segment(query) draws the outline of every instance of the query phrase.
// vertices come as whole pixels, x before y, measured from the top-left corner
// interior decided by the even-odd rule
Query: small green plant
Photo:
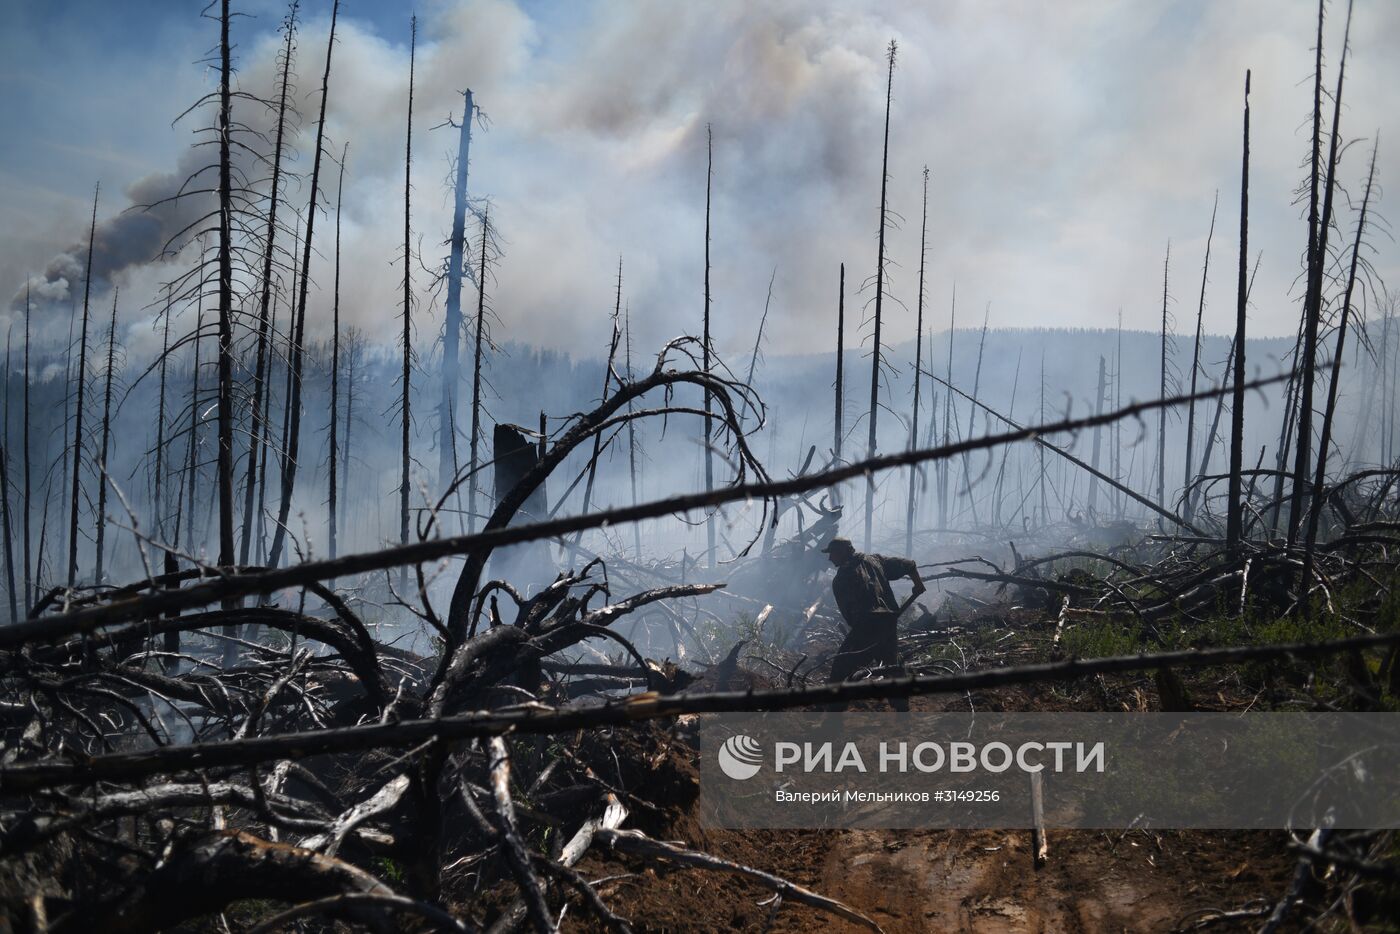
[[[396,883],[402,882],[405,878],[402,867],[392,858],[380,856],[375,859],[375,863],[381,875],[386,881]]]

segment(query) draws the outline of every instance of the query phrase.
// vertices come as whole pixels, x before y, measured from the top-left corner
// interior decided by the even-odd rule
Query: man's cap
[[[829,541],[825,547],[820,551],[825,554],[830,554],[834,552],[854,552],[854,547],[852,543],[849,539],[841,537],[835,537]]]

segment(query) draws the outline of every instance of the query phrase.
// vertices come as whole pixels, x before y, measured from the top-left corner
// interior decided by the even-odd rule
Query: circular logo
[[[762,754],[759,742],[748,735],[739,734],[731,737],[722,744],[716,756],[720,769],[727,777],[737,780],[746,780],[755,776],[761,768]]]

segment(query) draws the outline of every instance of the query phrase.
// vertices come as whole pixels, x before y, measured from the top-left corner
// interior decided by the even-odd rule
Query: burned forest
[[[113,58],[36,52],[75,24],[64,11],[5,12],[11,61],[40,77],[11,87],[1,188],[16,212],[0,224],[6,336],[0,445],[4,604],[0,604],[0,932],[550,931],[1395,931],[1400,909],[1400,774],[1374,767],[1400,707],[1400,351],[1400,256],[1384,215],[1400,13],[1366,1],[1251,3],[1026,14],[949,4],[738,6],[721,12],[606,5],[211,0],[206,7],[138,11],[102,36]],[[1159,797],[1115,824],[1063,805],[1061,778],[1029,768],[1011,821],[955,821],[930,805],[913,824],[850,803],[790,820],[773,805],[803,786],[731,723],[811,724],[848,740],[1026,715],[1176,724],[1134,781]],[[1204,722],[1288,724],[1285,715],[1375,728],[1363,751],[1327,765],[1317,787],[1361,788],[1378,814],[1176,819],[1172,744]],[[1203,808],[1236,787],[1224,749],[1190,796]],[[763,800],[758,822],[719,820]]]

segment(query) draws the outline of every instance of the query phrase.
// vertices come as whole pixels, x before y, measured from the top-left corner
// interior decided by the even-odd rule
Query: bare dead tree
[[[233,302],[232,228],[233,192],[230,148],[233,128],[231,107],[232,79],[229,0],[221,0],[220,33],[220,98],[218,124],[219,149],[218,308],[217,406],[217,442],[216,475],[219,535],[218,562],[219,566],[232,566],[235,562],[233,504],[233,377],[232,372],[233,338],[232,334]]]
[[[620,320],[621,316],[622,272],[622,257],[619,256],[618,268],[616,282],[615,305],[611,318],[609,351],[606,360],[600,402],[606,403],[614,377],[614,364],[621,336]],[[582,510],[585,514],[590,511],[592,504],[592,495],[596,478],[597,466],[601,454],[602,434],[596,434],[593,439],[593,447],[587,470],[587,477],[583,494]],[[575,548],[581,538],[581,534],[573,539]]]
[[[1200,352],[1204,306],[1212,240],[1218,206],[1218,190],[1217,190],[1208,234],[1203,267],[1190,377],[1190,389],[1193,395],[1196,389],[1200,363]],[[1191,403],[1188,407],[1187,418],[1183,490],[1189,490],[1193,481],[1192,470],[1195,429],[1195,406]],[[1183,509],[1185,518],[1190,519],[1192,514],[1192,503],[1188,493]]]
[[[752,384],[756,373],[756,364],[762,353],[762,349],[765,326],[770,308],[777,267],[775,266],[771,274],[767,290],[764,309],[760,319],[746,379],[748,383]]]
[[[1250,71],[1246,70],[1244,93],[1240,225],[1240,242],[1238,262],[1236,329],[1234,339],[1232,422],[1227,513],[1227,549],[1233,553],[1239,549],[1243,535],[1242,470],[1244,422],[1244,394],[1248,289],[1247,280],[1249,157],[1249,109]]]
[[[271,448],[273,377],[277,356],[274,351],[279,336],[278,325],[278,295],[274,293],[272,301],[269,328],[269,352],[267,376],[267,388],[263,402],[263,441],[260,447],[258,502],[257,510],[258,524],[257,534],[259,563],[267,563],[269,542],[266,534],[269,515],[267,507],[268,456]],[[292,249],[291,289],[288,300],[289,323],[284,367],[284,392],[282,400],[283,412],[279,452],[284,455],[287,447],[287,433],[290,421],[286,408],[291,398],[291,345],[296,316],[295,288],[299,278],[299,253]],[[299,244],[301,232],[300,211],[293,208],[293,245]]]
[[[1101,414],[1105,404],[1106,362],[1104,357],[1100,354],[1095,402],[1095,415]],[[1101,447],[1101,428],[1095,428],[1092,441],[1092,454],[1091,465],[1095,470],[1099,470]],[[1091,480],[1088,493],[1087,508],[1091,516],[1095,513],[1099,479],[1096,475]],[[1191,392],[1195,392],[1194,380]]]
[[[988,303],[984,315],[984,323],[980,335],[971,398],[972,404],[969,409],[968,429],[965,438],[973,437],[978,396],[980,389],[980,380],[989,321],[990,303]],[[962,460],[964,481],[968,494],[973,526],[978,525],[976,498],[972,491],[973,480],[969,454],[965,454]]]
[[[1168,274],[1170,258],[1170,241],[1168,241],[1163,276],[1160,363],[1160,376],[1159,397],[1166,397],[1168,349],[1167,345],[1168,323]],[[1166,411],[1158,412],[1158,451],[1157,502],[1160,507],[1166,507],[1165,487],[1166,427]]]
[[[1326,0],[1319,0],[1317,43],[1314,84],[1313,130],[1310,175],[1309,236],[1306,289],[1303,316],[1303,338],[1298,391],[1297,425],[1288,530],[1289,544],[1296,542],[1307,503],[1312,436],[1313,404],[1318,334],[1322,317],[1324,268],[1328,261],[1328,238],[1331,227],[1340,139],[1339,125],[1353,3],[1349,0],[1336,89],[1332,96],[1334,106],[1329,147],[1319,216],[1320,155],[1322,82],[1322,31]]]
[[[108,479],[107,478],[111,430],[112,387],[116,361],[116,329],[119,289],[114,289],[112,310],[107,341],[108,354],[106,362],[103,413],[97,463],[99,486],[96,522],[95,549],[95,582],[99,584],[103,581]]]
[[[72,453],[67,440],[67,433],[71,430],[72,422],[71,412],[74,394],[73,365],[75,329],[78,321],[76,292],[70,291],[70,308],[67,337],[64,347],[65,390],[63,404],[63,425],[60,433],[64,436],[64,442],[59,450],[57,458],[61,472],[61,481],[57,490],[59,514],[57,520],[58,536],[67,523],[67,492],[70,486],[69,480]],[[56,565],[64,559],[60,550]],[[46,500],[52,491],[46,490]],[[52,487],[51,481],[45,486]]]
[[[887,88],[883,140],[881,190],[874,306],[871,392],[868,419],[867,457],[874,457],[877,451],[877,421],[879,401],[879,386],[882,362],[882,336],[886,232],[889,219],[887,206],[889,134],[893,71],[895,66],[897,47],[892,39],[887,47]],[[864,547],[868,551],[872,544],[875,484],[873,476],[867,478],[864,523]]]
[[[1037,453],[1038,459],[1038,473],[1037,484],[1039,491],[1041,524],[1048,524],[1047,475],[1045,465],[1045,450],[1043,445],[1038,445]],[[1045,389],[1044,350],[1042,349],[1040,365],[1039,390],[1039,420],[1043,423],[1045,419]],[[950,382],[948,389],[952,388]]]
[[[444,488],[453,482],[456,471],[454,452],[456,443],[455,413],[460,379],[459,351],[462,326],[461,296],[464,267],[467,261],[465,254],[465,225],[468,203],[468,177],[472,119],[474,114],[473,92],[469,88],[463,92],[464,108],[460,125],[455,171],[453,220],[450,238],[450,253],[447,269],[447,286],[441,383],[442,394],[439,409],[439,484]]]
[[[487,251],[490,240],[489,207],[482,213],[480,259],[477,279],[478,297],[473,350],[473,372],[468,477],[468,531],[475,531],[477,503],[479,455],[482,415],[482,371],[484,343],[486,339],[486,299]]]
[[[326,110],[339,4],[339,0],[333,3],[322,84],[306,221],[296,299],[292,309],[291,338],[289,351],[287,417],[284,427],[287,437],[281,459],[281,495],[267,563],[275,565],[279,561],[285,538],[296,477],[299,452],[301,395],[305,353],[304,337],[310,266],[315,222],[318,210]]]
[[[198,459],[200,416],[200,383],[203,328],[203,306],[201,289],[196,305],[196,324],[193,341],[193,365],[191,373],[191,392],[189,408],[189,427],[187,433],[187,461],[183,478],[185,496],[184,511],[185,539],[189,550],[194,551],[194,508],[198,478]],[[179,529],[181,524],[179,512],[176,521],[176,548],[180,543]]]
[[[938,466],[940,482],[939,503],[939,526],[945,530],[949,528],[949,502],[950,464],[942,461]],[[953,383],[953,361],[956,315],[956,281],[953,285],[950,304],[950,324],[948,334],[948,354],[946,374],[946,384],[950,387]],[[944,401],[943,436],[942,442],[945,447],[951,443],[951,427],[953,420],[953,409],[952,392],[946,392]]]
[[[707,164],[704,243],[704,282],[702,336],[702,369],[708,374],[710,370],[712,348],[711,331],[711,297],[710,278],[711,266],[710,255],[713,166],[713,139],[712,126],[707,123]],[[707,491],[714,488],[714,476],[711,415],[713,402],[707,387],[703,399],[705,415],[703,426],[705,487]],[[707,554],[707,567],[713,569],[716,565],[716,532],[713,514],[706,517]]]
[[[401,471],[400,500],[400,544],[407,544],[409,540],[410,444],[410,424],[412,290],[411,271],[411,215],[412,120],[416,53],[416,15],[411,20],[410,51],[410,65],[406,122],[404,209],[404,257],[402,330]],[[407,567],[401,570],[400,584],[401,590],[407,586]]]
[[[281,201],[282,167],[288,111],[289,88],[294,54],[294,39],[299,0],[292,0],[283,24],[284,42],[280,60],[280,78],[264,247],[262,263],[251,416],[250,437],[245,478],[243,517],[239,554],[239,563],[248,564],[254,521],[255,500],[261,490],[265,497],[266,477],[261,468],[265,465],[268,434],[266,421],[270,371],[270,310],[274,301],[273,276],[278,210]]]
[[[14,541],[11,511],[11,493],[9,477],[9,458],[10,454],[9,415],[11,404],[11,357],[10,336],[7,332],[6,352],[3,379],[4,392],[3,433],[0,437],[0,510],[5,538],[4,549],[7,593],[12,624],[19,621],[19,603],[16,580],[14,556]]]
[[[76,396],[72,450],[72,483],[70,500],[67,586],[71,589],[75,585],[77,577],[78,518],[81,487],[81,474],[83,443],[83,420],[84,398],[87,370],[87,340],[91,286],[93,252],[95,241],[95,221],[100,184],[95,188],[92,211],[85,277],[83,306],[76,380]]]
[[[839,276],[837,333],[836,346],[836,365],[834,399],[834,420],[833,453],[835,462],[840,463],[842,455],[844,402],[845,398],[843,376],[844,358],[844,324],[845,274],[844,263],[841,262]]]
[[[22,523],[23,537],[24,585],[23,604],[27,607],[31,601],[36,600],[31,549],[31,525],[32,503],[30,437],[30,395],[31,373],[30,361],[31,339],[31,323],[30,284],[26,280],[23,408],[22,420],[23,494],[23,519]]]
[[[927,215],[929,170],[926,164],[923,170],[923,189],[919,271],[916,322],[916,345],[914,387],[909,446],[911,450],[918,447],[918,426],[922,380],[923,312],[925,293],[925,279],[927,248]],[[913,537],[916,514],[916,479],[920,472],[918,468],[911,468],[909,474],[906,519],[906,531],[905,554],[913,556]]]
[[[1122,408],[1122,312],[1121,307],[1118,312],[1114,375],[1114,408]],[[1122,450],[1121,425],[1116,422],[1113,426],[1113,451],[1111,472],[1115,479],[1121,479],[1121,460]],[[1120,495],[1115,495],[1118,519],[1123,519],[1126,500]]]
[[[635,421],[630,418],[627,423],[628,435],[628,454],[631,501],[635,507],[638,502],[638,482],[637,445],[635,431]],[[630,382],[636,379],[632,367],[632,341],[630,331],[630,306],[624,312],[624,330],[626,379]],[[634,550],[634,559],[640,562],[641,554],[640,524],[633,524]],[[627,410],[629,417],[634,413],[633,403],[629,400]],[[541,444],[544,444],[545,432],[542,425],[541,433]]]
[[[343,147],[339,168],[337,192],[334,260],[333,308],[330,411],[328,446],[328,553],[333,558],[337,551],[337,513],[338,419],[340,358],[340,283],[341,261],[341,215],[345,166],[348,158],[348,142]]]
[[[154,453],[153,477],[154,522],[157,542],[165,542],[164,526],[166,507],[164,491],[165,470],[166,414],[168,363],[170,351],[170,328],[172,312],[169,288],[167,288],[165,304],[162,313],[162,346],[159,364],[156,438]]]
[[[1329,449],[1331,443],[1340,372],[1360,259],[1360,255],[1373,188],[1378,140],[1374,144],[1354,240],[1351,259],[1338,327],[1333,366],[1330,374],[1328,394],[1323,421],[1306,535],[1302,579],[1304,592],[1312,577],[1318,529],[1324,498],[1324,487]]]

